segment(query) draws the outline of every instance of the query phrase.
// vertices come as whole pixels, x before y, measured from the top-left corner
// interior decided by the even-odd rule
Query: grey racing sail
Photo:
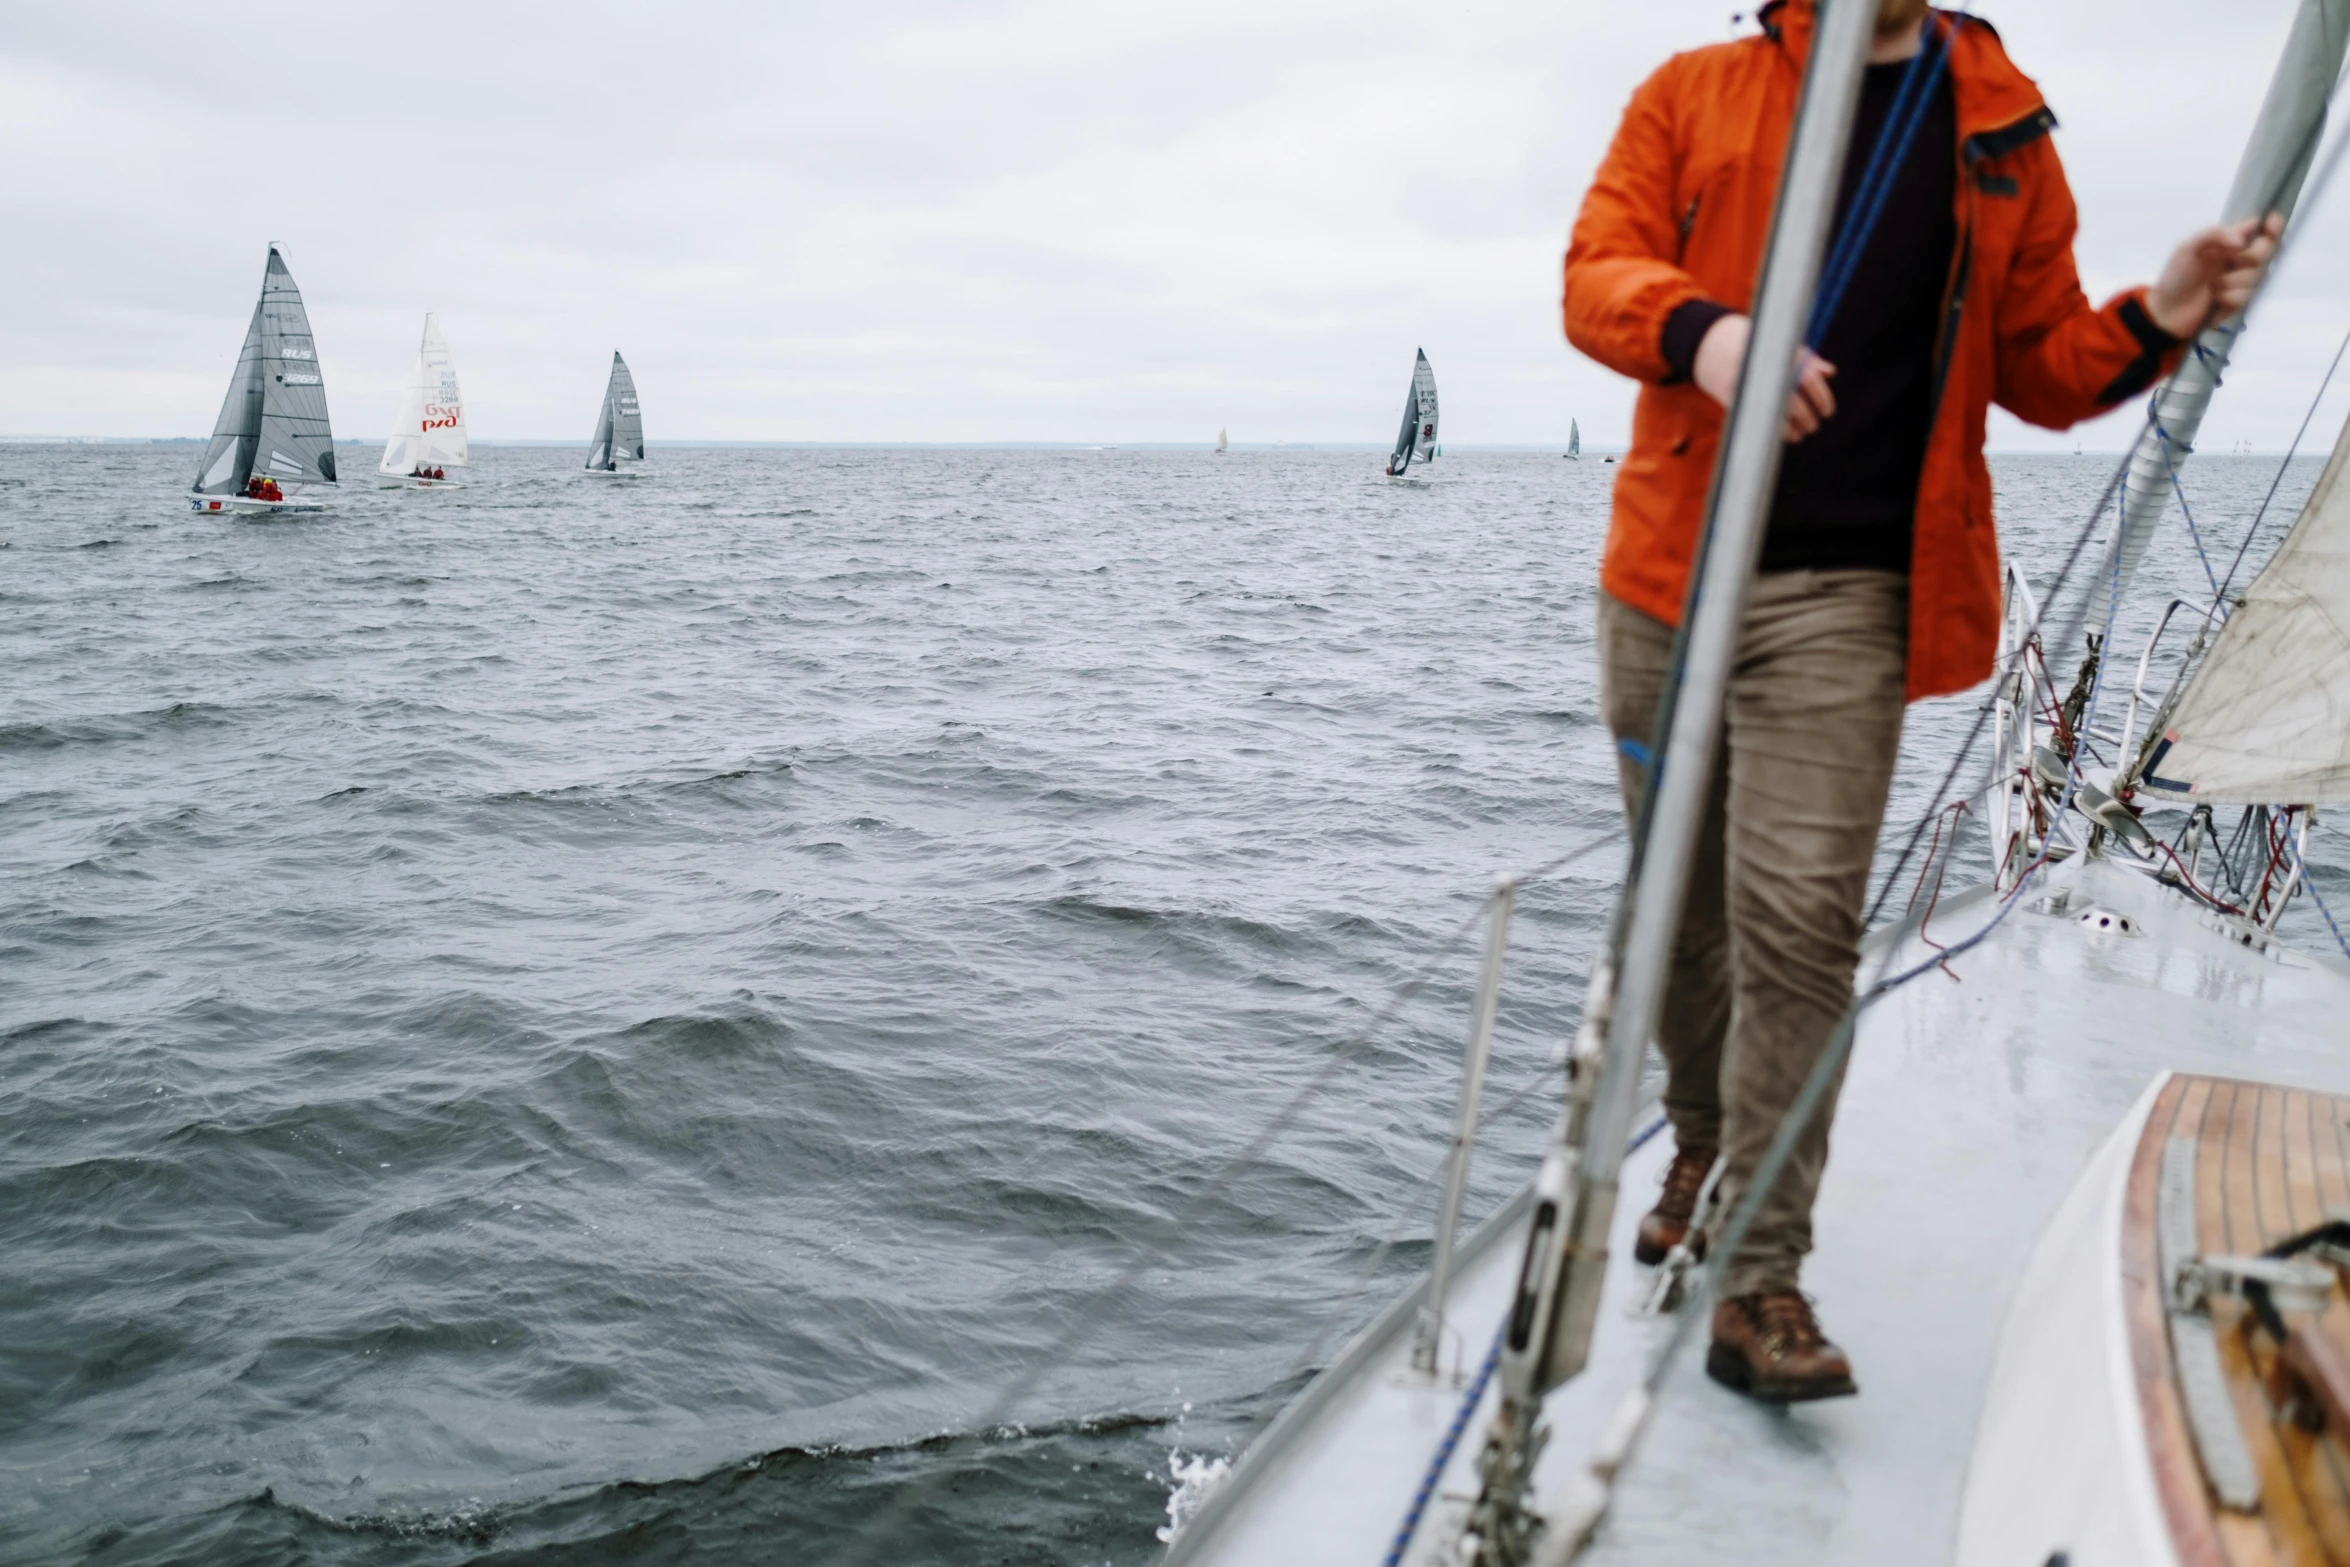
[[[591,445],[587,468],[613,471],[619,459],[642,460],[644,456],[643,432],[636,389],[629,370],[619,352],[615,351],[611,373]]]
[[[1579,460],[1580,450],[1579,424],[1571,418],[1570,423],[1570,436],[1566,456],[1571,460]]]
[[[1433,373],[1424,353],[1421,349],[1417,354],[1413,380],[1413,386],[1419,417],[1415,441],[1414,457],[1423,463],[1433,460],[1438,453],[1438,401]]]
[[[262,289],[227,395],[192,489],[209,495],[241,493],[255,474],[288,483],[337,481],[333,442],[315,346],[301,297],[278,250],[270,247]]]
[[[1427,463],[1435,454],[1437,423],[1437,404],[1434,378],[1424,352],[1420,350],[1417,355],[1413,376],[1409,387],[1396,445],[1386,470],[1389,475],[1402,474],[1414,459]]]

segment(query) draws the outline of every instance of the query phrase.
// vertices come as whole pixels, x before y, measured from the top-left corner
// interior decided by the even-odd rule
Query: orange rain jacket
[[[1761,12],[1762,34],[1677,55],[1638,88],[1578,216],[1565,262],[1564,322],[1574,347],[1640,382],[1631,446],[1619,469],[1601,580],[1609,594],[1669,624],[1679,621],[1723,422],[1723,410],[1690,381],[1673,382],[1660,345],[1665,320],[1680,303],[1701,297],[1746,311],[1759,272],[1813,24],[1814,0],[1776,0]],[[1987,406],[1993,399],[2029,422],[2061,430],[2145,388],[2174,361],[2178,344],[2151,324],[2136,288],[2093,310],[2081,290],[2071,253],[2077,212],[2049,133],[2056,123],[2034,83],[2013,66],[1989,24],[1936,12],[1928,25],[1956,29],[1948,65],[1960,152],[1956,204],[1957,241],[1935,353],[1936,405],[1919,487],[1912,552],[1907,693],[1911,700],[1966,688],[1992,671],[2002,587],[1984,449]]]

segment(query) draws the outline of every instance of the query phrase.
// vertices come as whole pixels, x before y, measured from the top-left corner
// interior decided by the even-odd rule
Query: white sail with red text
[[[378,467],[381,474],[407,476],[438,468],[467,466],[468,442],[459,387],[450,351],[433,314],[426,315],[415,368],[404,394],[401,411]]]

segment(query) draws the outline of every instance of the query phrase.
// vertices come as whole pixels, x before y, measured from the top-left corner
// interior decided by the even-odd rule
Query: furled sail
[[[2283,542],[2233,611],[2183,692],[2143,779],[2149,788],[2187,793],[2199,802],[2285,805],[2350,803],[2350,476],[2350,423],[2346,423],[2317,485]]]
[[[241,493],[252,476],[261,475],[286,483],[337,481],[332,438],[315,346],[301,297],[276,247],[269,249],[263,286],[230,387],[193,488],[201,494]]]
[[[592,469],[614,470],[619,459],[642,460],[644,456],[643,432],[636,389],[630,371],[617,350],[586,466]]]
[[[459,388],[451,353],[433,314],[427,313],[415,369],[404,395],[400,417],[378,467],[383,474],[408,475],[421,468],[467,466],[469,449]]]

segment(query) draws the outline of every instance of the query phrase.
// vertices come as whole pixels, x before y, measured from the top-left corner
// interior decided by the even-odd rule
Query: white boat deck
[[[1962,1482],[2001,1320],[2039,1232],[2095,1151],[2161,1070],[2208,1071],[2338,1091],[2350,1087],[2350,975],[2338,962],[2237,944],[2186,899],[2125,868],[2095,861],[2059,867],[2051,884],[2071,889],[2062,914],[2019,907],[1984,945],[1889,997],[1864,1020],[1843,1097],[1805,1281],[1830,1332],[1853,1355],[1860,1397],[1782,1410],[1753,1404],[1703,1377],[1703,1328],[1667,1383],[1641,1448],[1616,1483],[1613,1508],[1582,1560],[1595,1563],[1937,1563],[1950,1559]],[[1441,1389],[1410,1376],[1411,1302],[1385,1315],[1264,1435],[1169,1551],[1169,1563],[1273,1567],[1381,1563],[1459,1401],[1454,1363],[1473,1370],[1492,1340],[1520,1253],[1523,1201],[1499,1214],[1459,1264]],[[1649,1273],[1630,1264],[1630,1237],[1668,1150],[1662,1137],[1630,1161],[1592,1369],[1548,1400],[1555,1433],[1538,1474],[1546,1488],[1580,1464],[1665,1324],[1627,1310]],[[1461,1439],[1408,1561],[1429,1562],[1467,1496],[1492,1392]],[[1945,942],[1974,930],[1993,907],[1980,892],[1944,901],[1928,932]],[[2136,930],[2098,929],[2080,918],[2090,908],[2125,915]]]

